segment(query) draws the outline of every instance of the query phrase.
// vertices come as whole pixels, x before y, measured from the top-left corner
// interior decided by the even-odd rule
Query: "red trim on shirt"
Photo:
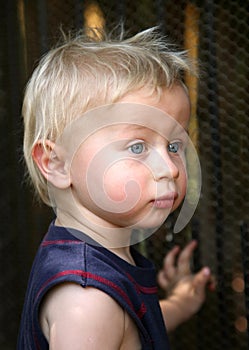
[[[130,281],[134,284],[137,291],[140,292],[141,292],[145,294],[156,294],[158,290],[159,289],[155,286],[151,287],[146,287],[139,284],[138,284],[136,280],[134,280],[130,274],[126,273],[126,274]]]
[[[42,245],[43,247],[55,244],[55,245],[58,244],[81,244],[82,242],[83,241],[69,240],[55,240],[53,241],[44,241],[41,243],[41,247]]]
[[[49,284],[59,278],[64,276],[71,275],[77,275],[86,278],[92,279],[110,287],[116,291],[126,302],[129,306],[137,315],[140,319],[143,317],[146,312],[146,308],[144,304],[143,303],[137,313],[136,310],[135,312],[133,305],[130,300],[129,296],[117,285],[111,281],[100,276],[92,273],[80,270],[66,270],[58,273],[53,276],[46,281],[40,289],[38,293],[37,294],[37,299],[41,293],[46,287]]]
[[[137,316],[141,319],[144,315],[146,312],[147,311],[146,306],[144,303],[142,303],[140,308],[138,312],[137,311]]]

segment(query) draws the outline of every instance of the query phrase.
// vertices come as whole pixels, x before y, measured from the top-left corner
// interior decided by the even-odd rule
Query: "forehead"
[[[170,135],[182,133],[187,129],[189,120],[190,110],[189,100],[186,93],[181,86],[169,91],[165,91],[159,96],[148,96],[145,91],[136,92],[128,95],[116,103],[99,107],[95,109],[90,110],[67,126],[57,141],[61,145],[66,148],[69,153],[73,153],[83,142],[90,139],[100,133],[104,136],[105,134],[111,137],[112,132],[122,131],[124,133],[152,131],[157,133],[168,139],[170,138]]]
[[[130,123],[121,123],[108,127],[102,129],[96,133],[96,137],[101,135],[105,137],[105,136],[111,139],[135,139],[137,138],[142,139],[146,139],[148,140],[160,136],[166,139],[169,139],[175,136],[179,137],[182,135],[187,134],[185,129],[173,119],[168,117],[164,115],[165,121],[160,122],[160,120],[156,120],[151,118],[150,122],[138,124]]]
[[[190,115],[190,109],[191,109],[189,96],[186,88],[179,84],[175,84],[170,88],[162,88],[157,92],[152,93],[146,88],[131,92],[122,98],[119,102],[124,103],[132,103],[139,104],[153,108],[160,111],[164,112],[166,116],[169,116],[174,119],[185,128],[187,129],[189,121]],[[160,115],[158,112],[158,118]],[[164,117],[161,115],[162,119]]]

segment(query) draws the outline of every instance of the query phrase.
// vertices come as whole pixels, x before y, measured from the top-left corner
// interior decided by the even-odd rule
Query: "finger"
[[[197,246],[197,242],[196,240],[192,240],[191,242],[187,244],[185,248],[183,249],[179,255],[178,260],[178,268],[180,275],[182,275],[189,274],[191,271],[191,259],[193,255],[193,253]]]
[[[169,282],[165,275],[164,271],[162,270],[160,271],[159,272],[157,276],[157,280],[160,287],[161,288],[166,291],[169,285]]]
[[[164,259],[163,269],[165,274],[168,277],[166,278],[172,279],[174,276],[175,278],[176,270],[176,258],[180,250],[180,247],[178,246],[174,246],[169,252]]]
[[[193,288],[196,294],[203,299],[205,298],[205,290],[207,285],[210,280],[211,276],[211,272],[209,268],[208,267],[204,267],[194,276],[193,281]]]

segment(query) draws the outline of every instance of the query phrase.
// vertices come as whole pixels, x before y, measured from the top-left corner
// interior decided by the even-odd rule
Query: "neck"
[[[71,228],[84,233],[92,240],[94,240],[97,244],[102,246],[106,248],[111,251],[118,256],[131,264],[136,265],[131,255],[130,251],[131,229],[119,227],[111,227],[100,225],[100,223],[95,222],[92,220],[87,219],[85,215],[77,215],[76,217],[65,211],[57,210],[57,217],[55,223],[58,226],[66,227]]]
[[[57,218],[55,222],[57,226],[60,226],[74,229],[87,235],[98,244],[106,248],[130,263],[135,264],[130,253],[130,248],[132,229],[130,228],[117,227],[103,220],[76,203],[74,198],[70,189],[63,191],[52,186],[49,188],[51,197],[55,205]]]

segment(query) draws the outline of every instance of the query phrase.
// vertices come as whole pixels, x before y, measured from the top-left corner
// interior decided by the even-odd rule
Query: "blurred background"
[[[108,30],[121,21],[131,34],[146,28],[160,24],[163,32],[181,48],[189,50],[190,56],[201,61],[202,73],[199,81],[186,77],[186,83],[190,89],[193,109],[190,134],[200,157],[202,173],[202,186],[201,197],[195,214],[188,226],[180,233],[174,234],[172,228],[176,218],[170,217],[160,230],[149,239],[141,243],[138,248],[152,260],[158,269],[165,253],[175,242],[183,246],[192,238],[198,239],[199,245],[193,260],[193,270],[208,264],[218,279],[216,292],[208,292],[206,305],[192,320],[178,328],[171,336],[172,349],[245,350],[249,347],[248,333],[249,309],[249,234],[248,230],[249,216],[249,76],[248,53],[249,35],[248,18],[249,2],[242,0],[233,1],[137,0],[82,1],[78,0],[10,0],[1,2],[0,19],[0,162],[1,193],[0,202],[1,223],[0,244],[1,273],[0,286],[0,350],[15,349],[17,334],[27,281],[34,255],[51,219],[54,215],[51,209],[36,203],[31,190],[24,182],[24,167],[22,159],[22,129],[21,109],[24,87],[38,60],[58,39],[60,26],[66,31],[87,26],[104,27]]]

